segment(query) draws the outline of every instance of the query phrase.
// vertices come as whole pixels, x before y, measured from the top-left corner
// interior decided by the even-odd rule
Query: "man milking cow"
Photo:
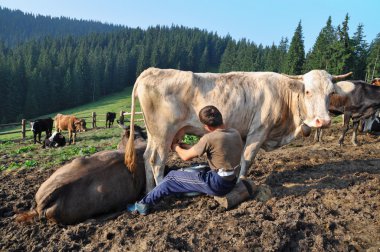
[[[215,196],[222,196],[230,192],[235,186],[240,169],[240,161],[243,148],[243,144],[239,132],[235,129],[225,127],[221,113],[215,106],[207,106],[199,111],[199,119],[207,132],[193,147],[179,142],[174,142],[171,147],[179,156],[182,160],[186,161],[195,157],[199,157],[206,153],[209,165],[212,170],[196,172],[178,171],[170,171],[163,181],[150,192],[140,201],[128,206],[128,211],[136,211],[142,215],[148,214],[153,206],[160,201],[163,197],[179,193],[184,193],[197,192]]]

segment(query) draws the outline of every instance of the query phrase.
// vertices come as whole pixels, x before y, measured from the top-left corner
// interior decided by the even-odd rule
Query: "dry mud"
[[[359,135],[360,146],[352,146],[347,135],[344,148],[337,145],[339,125],[335,125],[324,132],[324,144],[314,143],[312,138],[298,138],[289,145],[271,152],[260,151],[247,176],[257,184],[269,186],[272,191],[272,196],[266,203],[254,199],[249,200],[230,210],[225,210],[210,196],[187,197],[168,197],[159,203],[152,214],[142,217],[124,211],[111,218],[102,218],[92,219],[80,224],[68,226],[51,223],[42,220],[27,224],[14,222],[14,216],[17,212],[30,209],[34,202],[34,196],[42,182],[46,180],[57,168],[46,170],[34,169],[0,173],[0,251],[7,251],[380,251],[380,138],[363,135]],[[183,167],[191,163],[182,161],[173,155],[168,163],[169,168]]]

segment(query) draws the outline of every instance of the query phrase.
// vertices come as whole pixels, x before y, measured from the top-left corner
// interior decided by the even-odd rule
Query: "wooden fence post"
[[[95,128],[96,128],[96,112],[92,112],[92,127]]]
[[[22,129],[21,128],[22,135],[22,140],[25,141],[26,135],[26,120],[24,119],[23,118],[21,123]]]
[[[119,124],[124,125],[124,111],[120,111]]]

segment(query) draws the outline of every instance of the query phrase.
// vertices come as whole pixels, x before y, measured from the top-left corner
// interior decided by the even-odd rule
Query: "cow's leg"
[[[73,144],[77,143],[76,142],[76,131],[73,131]]]
[[[353,122],[353,133],[351,141],[354,146],[358,146],[357,136],[357,132],[360,121],[356,121],[358,122]]]
[[[33,132],[34,142],[35,145],[37,141],[37,139],[36,141],[37,133],[35,132]]]
[[[315,133],[314,140],[316,142],[322,142],[322,136],[323,130],[321,128],[317,128]]]
[[[171,132],[176,132],[176,130],[169,130],[163,134],[160,138],[153,138],[148,132],[148,142],[146,151],[144,153],[145,166],[146,174],[146,192],[151,191],[154,187],[154,181],[156,185],[161,183],[164,177],[165,162],[166,162],[172,142],[174,138],[174,134]]]
[[[344,139],[345,135],[349,129],[349,123],[351,116],[350,114],[346,114],[345,112],[344,117],[344,121],[342,134],[340,138],[339,139],[339,145],[342,146],[343,144]]]
[[[154,147],[148,148],[148,146],[144,154],[145,163],[146,177],[146,192],[150,192],[154,187],[156,183],[156,185],[160,184],[164,177],[164,172],[165,162],[167,158],[167,154],[164,148],[160,147],[157,147],[155,142]]]
[[[41,136],[42,132],[41,130],[38,134],[38,142],[41,143]]]
[[[72,142],[72,131],[71,130],[67,131],[69,132],[69,146]]]
[[[148,140],[147,147],[144,153],[145,172],[146,176],[146,189],[145,187],[146,193],[150,192],[154,188],[155,184],[152,165],[150,160],[152,155],[153,150],[152,149],[152,144],[149,140],[151,136],[150,137],[148,133]]]
[[[247,174],[248,170],[248,169],[253,163],[254,159],[260,148],[263,142],[264,136],[265,138],[264,132],[266,131],[256,131],[255,133],[247,136],[245,147],[242,156],[240,173],[239,180],[245,178]]]

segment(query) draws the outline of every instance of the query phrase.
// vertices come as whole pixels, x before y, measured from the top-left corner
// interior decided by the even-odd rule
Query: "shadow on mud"
[[[344,189],[374,178],[374,177],[370,175],[380,174],[380,159],[369,159],[365,160],[347,160],[339,162],[332,162],[314,166],[308,165],[303,165],[298,167],[293,170],[279,171],[273,171],[266,179],[264,183],[271,187],[273,196],[278,197],[284,197],[292,195],[298,196],[305,195],[309,192],[314,189],[320,190],[325,189]]]

